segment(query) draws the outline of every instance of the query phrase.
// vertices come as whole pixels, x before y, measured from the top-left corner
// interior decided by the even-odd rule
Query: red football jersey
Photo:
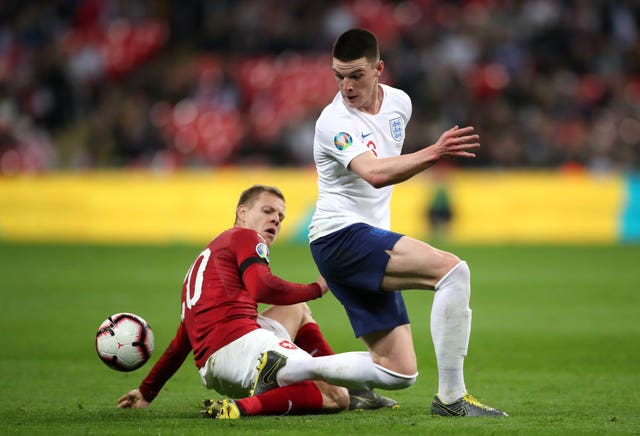
[[[235,227],[220,234],[197,256],[187,273],[183,283],[181,302],[182,306],[181,321],[175,337],[139,388],[148,402],[154,398],[168,379],[174,374],[192,349],[197,367],[201,368],[212,353],[227,344],[257,328],[257,303],[288,305],[320,297],[321,291],[317,282],[305,285],[288,282],[272,275],[269,265],[269,250],[262,236],[254,230]]]

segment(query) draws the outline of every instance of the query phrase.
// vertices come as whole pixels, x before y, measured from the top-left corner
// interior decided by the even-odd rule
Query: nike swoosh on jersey
[[[361,132],[361,137],[363,140],[372,134],[374,132],[370,132],[366,134],[362,133]]]

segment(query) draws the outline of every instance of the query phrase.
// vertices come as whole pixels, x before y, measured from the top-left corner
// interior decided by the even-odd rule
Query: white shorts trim
[[[274,319],[262,315],[258,315],[257,322],[261,328],[272,331],[277,337],[285,339],[292,341],[289,333],[283,325]]]

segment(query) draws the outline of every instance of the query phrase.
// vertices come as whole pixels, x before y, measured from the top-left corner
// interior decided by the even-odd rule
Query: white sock
[[[468,347],[471,327],[471,311],[469,307],[470,291],[470,271],[465,261],[461,261],[436,284],[430,324],[439,374],[439,380],[438,395],[445,404],[449,404],[461,398],[466,392],[463,369]]]
[[[399,374],[382,367],[373,362],[368,352],[349,352],[307,359],[289,359],[286,365],[277,373],[278,386],[284,386],[307,380],[321,380],[331,384],[357,389],[367,389],[380,388],[389,390],[406,388],[414,383],[418,374],[410,375]]]

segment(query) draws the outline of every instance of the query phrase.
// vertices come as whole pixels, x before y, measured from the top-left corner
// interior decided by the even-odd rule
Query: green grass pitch
[[[172,338],[179,319],[179,291],[186,269],[201,247],[184,245],[132,246],[26,244],[0,243],[0,273],[2,296],[0,363],[0,434],[188,435],[193,434],[364,434],[368,435],[429,434],[640,434],[640,246],[443,246],[467,260],[472,270],[473,329],[465,373],[469,391],[489,404],[507,411],[511,416],[505,420],[431,418],[428,408],[436,388],[436,371],[428,324],[432,296],[431,292],[406,291],[420,367],[420,378],[411,389],[386,393],[401,402],[401,409],[308,416],[260,417],[231,421],[205,420],[198,415],[202,398],[219,396],[202,388],[191,356],[148,410],[116,410],[117,397],[137,386]],[[95,354],[94,335],[99,323],[112,313],[131,310],[147,319],[155,330],[156,350],[149,364],[131,373],[120,373],[107,368]],[[335,352],[364,349],[353,336],[344,313],[331,294],[309,304]],[[280,245],[272,250],[272,270],[291,281],[312,281],[317,274],[306,246]]]

